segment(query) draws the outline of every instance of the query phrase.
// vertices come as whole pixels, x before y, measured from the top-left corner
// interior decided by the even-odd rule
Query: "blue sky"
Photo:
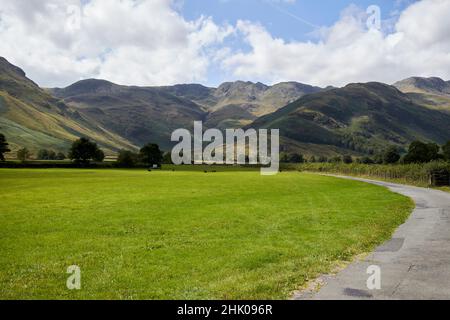
[[[86,78],[105,79],[119,84],[153,86],[187,83],[200,83],[211,87],[226,81],[242,80],[272,84],[284,81],[295,81],[320,86],[343,86],[349,83],[375,81],[390,83],[413,76],[436,76],[450,81],[450,0],[215,0],[0,0],[0,54],[14,64],[24,69],[29,77],[44,87],[63,87]],[[372,5],[379,6],[381,13],[381,27],[374,28],[366,11]]]
[[[303,41],[312,39],[310,34],[314,31],[314,27],[306,23],[318,26],[329,26],[335,23],[339,18],[342,11],[351,5],[356,5],[364,9],[372,5],[378,5],[381,9],[382,19],[386,19],[391,18],[393,13],[400,11],[413,1],[377,0],[359,0],[355,1],[343,0],[323,0],[319,1],[307,0],[297,0],[292,2],[288,1],[277,0],[185,0],[180,11],[185,18],[189,20],[193,20],[202,16],[211,16],[216,23],[229,23],[234,24],[239,20],[248,20],[261,23],[273,36],[282,38],[286,40],[292,40]],[[302,23],[300,19],[307,21]],[[296,16],[301,19],[293,17]]]
[[[273,37],[283,39],[289,42],[311,41],[316,42],[320,39],[314,34],[318,28],[331,26],[338,21],[343,11],[350,6],[357,6],[364,10],[373,4],[380,7],[382,20],[390,20],[395,23],[400,13],[416,0],[323,0],[319,1],[305,0],[219,0],[184,0],[180,5],[180,13],[188,20],[195,20],[203,16],[213,17],[215,23],[220,24],[228,23],[234,25],[240,20],[248,20],[262,25]],[[208,73],[208,85],[217,85],[229,78],[230,74],[225,74],[216,66],[212,66]],[[244,52],[250,50],[245,42],[234,39],[227,43],[232,49]]]

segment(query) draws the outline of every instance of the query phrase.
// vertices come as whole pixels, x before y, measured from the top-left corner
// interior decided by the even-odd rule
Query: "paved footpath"
[[[293,299],[302,300],[315,300],[390,299],[450,299],[450,193],[432,189],[421,188],[390,183],[350,177],[342,177],[366,182],[387,187],[394,192],[410,197],[416,202],[416,208],[407,221],[397,229],[391,240],[383,244],[363,260],[354,262],[335,276],[326,276],[321,279],[325,283],[318,292],[309,292],[298,294]],[[381,271],[381,290],[368,290],[367,281],[370,276],[367,272],[368,267],[373,265],[379,266]]]

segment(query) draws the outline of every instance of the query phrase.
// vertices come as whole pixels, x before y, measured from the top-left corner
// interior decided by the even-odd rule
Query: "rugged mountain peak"
[[[12,64],[6,59],[4,57],[0,57],[0,89],[10,93],[10,94],[17,95],[21,91],[16,89],[17,85],[24,88],[25,87],[31,88],[33,89],[38,88],[38,85],[31,80],[26,77],[26,73],[20,68]]]
[[[234,82],[226,82],[220,85],[217,89],[215,93],[216,96],[220,96],[243,95],[251,95],[255,96],[263,92],[269,88],[268,86],[264,84],[259,82],[258,83],[239,81]]]
[[[113,83],[105,80],[91,79],[85,79],[87,80],[82,80],[75,83],[63,89],[59,88],[51,89],[51,91],[55,96],[68,98],[68,97],[87,94],[106,94],[110,93],[115,89],[121,88],[120,86]]]
[[[290,81],[286,82],[281,82],[276,84],[272,86],[272,88],[285,87],[290,87],[300,89],[307,89],[314,88],[319,90],[322,88],[312,86],[307,84],[297,82],[293,81]]]
[[[366,83],[353,83],[349,84],[343,88],[329,90],[336,92],[342,92],[342,89],[347,90],[347,92],[353,92],[369,93],[374,94],[380,97],[403,99],[410,100],[407,96],[395,87],[390,85],[378,82],[370,82]]]
[[[450,94],[450,82],[447,82],[440,78],[436,77],[431,77],[427,78],[423,77],[411,77],[395,83],[394,86],[403,92],[408,93],[423,93],[446,94]]]
[[[13,65],[7,60],[3,57],[0,57],[0,73],[6,73],[10,75],[13,75],[24,78],[26,75],[24,71],[18,67]]]

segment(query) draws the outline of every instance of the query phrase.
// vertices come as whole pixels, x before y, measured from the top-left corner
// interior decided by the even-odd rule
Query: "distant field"
[[[330,271],[337,262],[350,259],[353,255],[368,251],[389,237],[395,228],[404,221],[413,208],[410,200],[380,187],[357,182],[296,172],[283,173],[272,177],[263,177],[257,172],[226,172],[117,170],[21,169],[0,169],[0,299],[216,299],[286,299],[309,279]],[[71,265],[79,265],[82,273],[82,290],[70,292],[66,287],[66,268]]]

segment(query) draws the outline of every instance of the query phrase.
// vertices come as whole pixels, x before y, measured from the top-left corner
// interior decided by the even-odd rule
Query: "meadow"
[[[414,206],[410,199],[373,185],[307,173],[284,172],[274,176],[261,176],[258,171],[176,171],[48,169],[0,169],[0,299],[288,299],[293,292],[321,274],[330,272],[338,263],[351,260],[355,255],[370,251],[377,245],[390,238],[393,231],[407,218]],[[82,289],[71,291],[66,288],[67,266],[80,266]]]

